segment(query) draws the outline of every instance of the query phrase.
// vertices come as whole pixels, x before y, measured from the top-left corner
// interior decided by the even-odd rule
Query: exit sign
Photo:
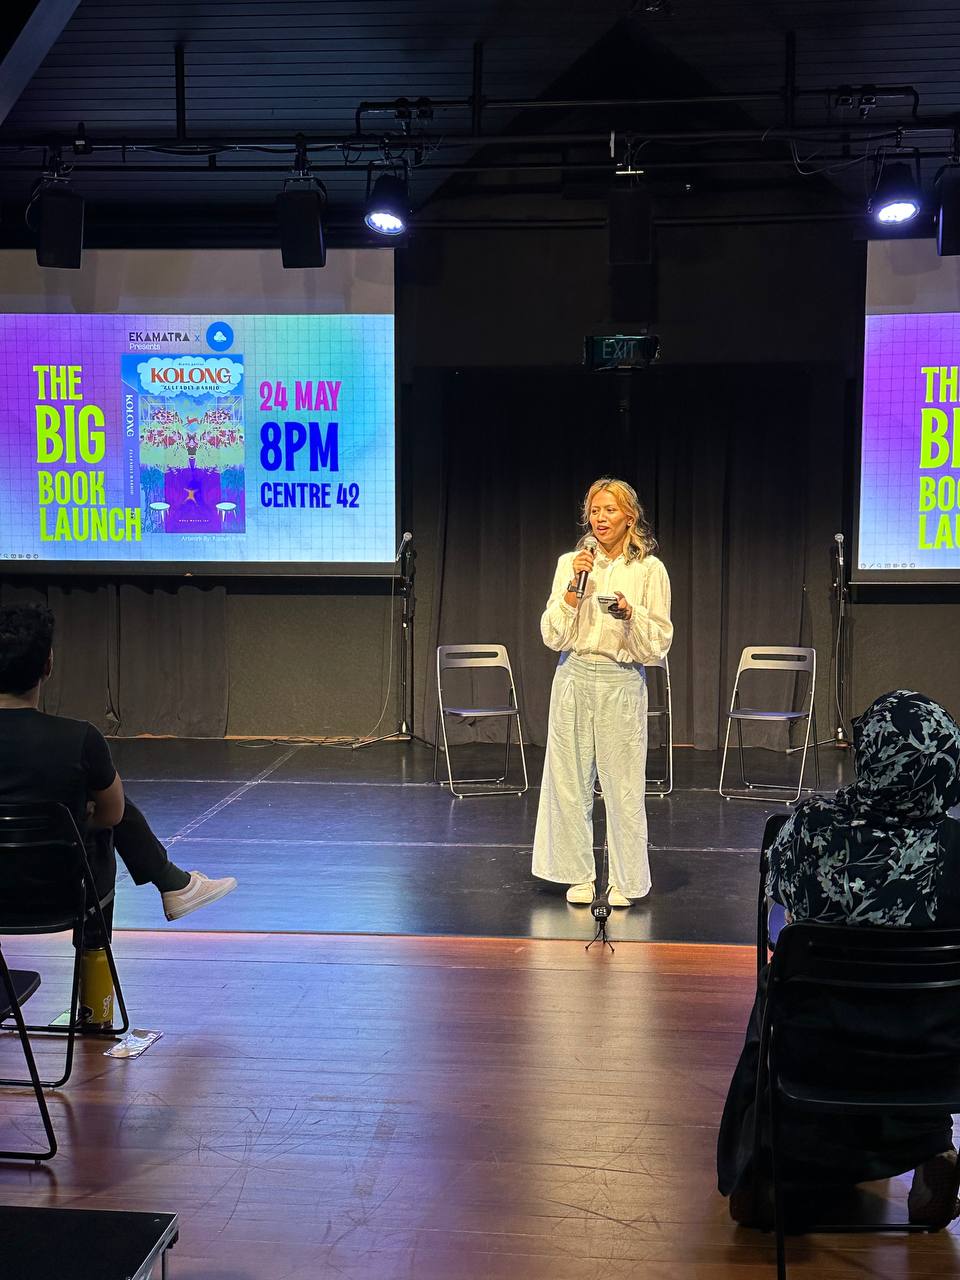
[[[584,340],[584,363],[589,370],[607,370],[645,368],[658,359],[660,354],[660,339],[655,335],[616,335],[588,335]]]

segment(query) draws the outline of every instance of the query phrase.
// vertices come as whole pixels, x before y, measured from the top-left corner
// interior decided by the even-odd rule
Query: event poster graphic
[[[960,319],[958,313],[868,315],[866,320],[858,557],[860,570],[960,570]]]
[[[125,404],[133,399],[138,427],[140,485],[147,528],[164,533],[240,533],[245,531],[243,373],[242,356],[211,357],[200,354],[169,358],[123,355],[121,363]]]
[[[295,565],[385,563],[393,558],[396,527],[395,496],[394,320],[392,315],[156,316],[158,315],[0,315],[0,559],[7,562],[157,565]]]

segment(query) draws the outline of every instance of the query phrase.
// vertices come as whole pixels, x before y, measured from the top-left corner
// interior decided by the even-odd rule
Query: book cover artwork
[[[180,355],[147,357],[141,354],[121,356],[123,389],[129,408],[131,396],[139,439],[140,484],[145,534],[237,534],[245,531],[244,468],[243,356]]]

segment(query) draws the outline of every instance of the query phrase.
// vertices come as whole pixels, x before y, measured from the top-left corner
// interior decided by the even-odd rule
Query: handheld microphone
[[[589,575],[589,571],[583,570],[578,575],[576,586],[576,596],[579,601],[584,595]],[[584,539],[583,549],[589,551],[595,555],[598,545],[597,539],[591,535]]]
[[[405,531],[402,535],[395,557],[395,562],[399,559],[407,544],[412,541],[413,536],[411,532]]]
[[[837,553],[839,566],[842,568],[844,564],[844,552],[843,548],[844,544],[844,536],[841,532],[834,535],[834,539],[837,547]]]

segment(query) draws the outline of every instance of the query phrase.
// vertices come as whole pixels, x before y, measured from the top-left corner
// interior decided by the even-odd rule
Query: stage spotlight
[[[82,256],[84,217],[84,199],[69,189],[61,178],[44,179],[28,210],[28,222],[32,220],[37,232],[36,259],[39,266],[64,269],[80,269]]]
[[[409,213],[407,185],[404,179],[394,173],[384,173],[377,178],[372,190],[367,197],[364,221],[368,228],[382,235],[393,236],[400,235],[406,230]]]
[[[921,204],[919,184],[909,163],[894,163],[884,167],[878,179],[876,187],[870,199],[869,210],[876,220],[885,225],[896,225],[906,223],[918,215]]]
[[[291,188],[287,186],[276,197],[282,264],[284,268],[321,268],[325,266],[325,243],[322,219],[327,197],[325,188],[319,181],[310,179],[302,181],[292,180],[298,184]]]
[[[937,220],[937,251],[939,256],[952,256],[960,254],[960,167],[953,165],[943,172],[939,181],[939,200]]]

